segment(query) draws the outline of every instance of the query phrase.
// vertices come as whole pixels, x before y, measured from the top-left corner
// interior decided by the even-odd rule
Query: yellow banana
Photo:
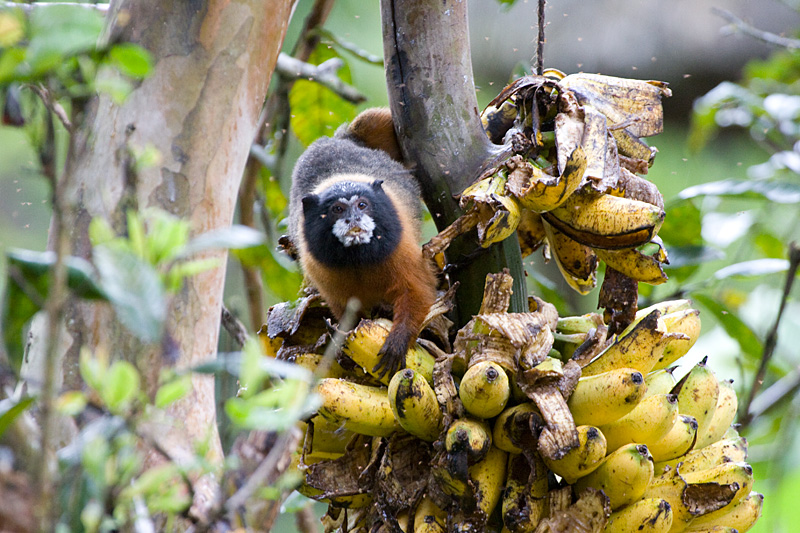
[[[617,197],[607,194],[595,194],[580,191],[571,195],[564,204],[553,210],[543,214],[543,218],[553,226],[578,242],[594,248],[617,249],[635,247],[650,242],[663,222],[665,213],[662,209],[648,203],[630,199]]]
[[[707,357],[692,368],[690,372],[680,380],[673,390],[678,396],[679,409],[680,413],[692,416],[697,420],[697,440],[700,441],[707,432],[713,420],[717,405],[719,394],[719,383],[713,372],[707,365]]]
[[[564,279],[574,290],[583,295],[588,294],[596,285],[596,272],[598,263],[596,255],[591,248],[579,243],[553,227],[547,222],[543,221],[551,255],[554,259]]]
[[[508,178],[508,189],[525,209],[537,212],[549,211],[564,203],[579,187],[583,178],[587,163],[587,158],[582,148],[578,145],[567,159],[561,176],[554,176],[547,174],[537,167],[529,162],[517,163]]]
[[[599,259],[616,270],[637,281],[655,285],[663,284],[667,281],[668,277],[663,271],[662,264],[658,259],[652,256],[644,254],[635,248],[627,248],[615,250],[604,250],[597,247],[594,251]]]
[[[446,528],[447,514],[440,508],[426,495],[421,499],[414,516],[414,533],[446,533]]]
[[[606,454],[607,448],[605,436],[598,428],[586,425],[577,426],[579,442],[578,446],[570,450],[561,458],[554,460],[550,459],[543,454],[541,456],[548,468],[563,478],[569,483],[573,483],[579,478],[588,474],[599,466]]]
[[[669,394],[674,387],[676,383],[673,373],[676,367],[671,367],[653,371],[645,376],[645,382],[647,386],[646,398],[650,396],[662,394]]]
[[[643,445],[630,444],[620,448],[606,457],[597,468],[587,475],[577,480],[574,485],[574,490],[578,493],[589,487],[604,491],[610,502],[611,509],[616,510],[641,499],[653,479],[653,460],[648,451],[647,447]]]
[[[684,310],[691,309],[692,303],[690,299],[678,299],[659,302],[645,308],[642,308],[636,311],[634,322],[625,329],[622,334],[623,335],[633,327],[637,322],[657,309],[660,312],[662,317],[675,312]]]
[[[627,368],[619,368],[604,373],[580,379],[573,393],[567,402],[574,419],[576,425],[603,425],[608,424],[620,418],[628,413],[637,405],[644,395],[646,388],[642,373],[636,370]]]
[[[321,404],[318,410],[318,414],[333,424],[339,425],[354,432],[372,436],[388,436],[401,428],[394,416],[385,389],[358,384],[334,378],[326,378],[319,381],[317,392],[321,400]]]
[[[522,449],[516,443],[524,444],[535,442],[534,428],[537,420],[542,423],[541,415],[533,403],[527,402],[506,409],[496,418],[493,429],[492,441],[495,446],[504,451],[511,453],[522,453]]]
[[[687,483],[691,485],[696,484],[702,484],[715,483],[721,485],[729,485],[735,492],[728,506],[744,499],[751,492],[753,481],[753,473],[752,468],[749,464],[742,462],[735,463],[724,463],[706,470],[702,470],[691,472],[683,473],[678,466],[678,471]]]
[[[661,358],[653,368],[658,369],[667,367],[687,353],[697,340],[700,333],[701,323],[698,310],[694,309],[683,309],[662,316],[669,333],[681,333],[683,336],[679,338],[674,338],[669,342],[665,348]]]
[[[408,432],[424,440],[431,442],[436,440],[441,430],[442,414],[434,391],[422,375],[410,368],[407,368],[395,374],[389,384],[388,391],[389,402],[393,413],[400,426]]]
[[[718,441],[725,433],[736,418],[738,407],[738,399],[731,380],[721,380],[719,383],[719,392],[716,409],[707,430],[705,434],[698,436],[698,441],[695,447],[702,448]]]
[[[605,533],[633,533],[637,532],[664,533],[669,531],[673,521],[671,506],[667,501],[659,498],[644,498],[612,513],[609,518],[604,530]]]
[[[743,462],[747,459],[748,447],[747,441],[743,436],[719,440],[703,448],[694,449],[686,454],[671,460],[656,462],[656,475],[660,475],[669,469],[673,469],[680,465],[680,473],[682,474],[709,469],[728,462]]]
[[[492,244],[499,242],[513,234],[519,224],[521,216],[520,206],[516,199],[505,194],[508,171],[503,167],[492,175],[470,186],[461,193],[460,206],[467,211],[476,213],[478,217],[477,228],[479,244],[486,249]]]
[[[510,386],[508,377],[505,371],[499,364],[489,361],[482,361],[470,366],[462,378],[459,389],[459,396],[465,409],[471,414],[477,417],[486,419],[495,417],[503,411],[510,396]]]
[[[648,145],[638,137],[635,136],[624,128],[610,130],[616,142],[619,153],[625,156],[643,160],[651,165],[657,152],[655,148]]]
[[[722,525],[734,528],[740,533],[748,531],[755,523],[761,515],[763,503],[763,495],[752,491],[747,497],[734,504],[698,517],[690,524],[688,531],[693,532],[697,532],[702,531],[711,526],[716,525]]]
[[[628,333],[619,337],[590,363],[582,369],[582,376],[590,376],[599,374],[615,368],[632,368],[645,374],[649,373],[661,356],[665,347],[671,338],[667,331],[658,311],[654,311],[643,319]]]
[[[469,467],[469,477],[475,489],[475,494],[478,506],[488,520],[500,499],[505,485],[505,480],[507,453],[491,445],[484,458]]]
[[[678,415],[677,396],[664,394],[650,396],[643,399],[631,412],[617,420],[600,428],[608,443],[608,452],[613,451],[626,444],[637,443],[651,446],[658,443],[672,428],[676,423]]]
[[[652,444],[649,448],[653,457],[656,462],[661,462],[670,460],[682,456],[691,449],[695,442],[698,428],[695,418],[687,415],[679,414],[678,418],[672,429],[657,442]]]
[[[507,99],[498,106],[488,106],[481,114],[481,120],[484,130],[491,141],[495,144],[502,144],[504,135],[513,125],[518,113],[517,107],[511,99]]]
[[[540,214],[527,210],[522,210],[521,217],[517,230],[517,236],[520,244],[521,254],[523,258],[531,254],[535,251],[543,244],[546,237],[544,226]]]
[[[465,452],[472,463],[481,460],[486,454],[491,446],[491,431],[488,425],[485,421],[466,418],[462,418],[453,421],[447,431],[445,439],[445,446],[448,452],[453,453]]]
[[[531,454],[532,466],[523,454],[512,454],[509,458],[507,467],[506,484],[501,507],[504,530],[510,533],[533,533],[541,519],[547,515],[548,505],[548,471],[537,454]]]
[[[697,526],[697,528],[690,530],[694,533],[739,533],[739,530],[733,527],[725,526],[714,525],[710,525],[705,527],[701,526]],[[682,531],[689,531],[689,529],[685,529]],[[689,523],[693,524],[694,522]]]
[[[311,424],[301,423],[306,434],[305,438],[308,445],[306,455],[306,460],[309,453],[319,457],[327,456],[328,459],[335,458],[345,453],[347,445],[355,435],[353,431],[344,430],[337,424],[333,424],[321,416],[317,415],[310,419]]]
[[[697,511],[688,507],[686,502],[683,497],[688,484],[678,475],[673,471],[670,475],[660,478],[655,478],[652,483],[648,486],[642,497],[646,499],[655,498],[666,500],[670,505],[672,512],[672,524],[670,528],[670,532],[678,532],[683,531],[686,527],[695,517]]]
[[[385,319],[362,320],[346,339],[342,348],[343,352],[366,371],[378,379],[377,374],[372,372],[379,360],[378,354],[384,343],[392,327],[392,322]],[[435,361],[434,357],[418,344],[414,344],[406,354],[406,367],[411,368],[420,373],[428,382],[432,384],[433,365]],[[387,386],[392,376],[386,375],[378,380]]]

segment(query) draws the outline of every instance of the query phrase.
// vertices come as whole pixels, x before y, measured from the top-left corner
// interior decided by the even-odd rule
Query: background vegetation
[[[776,28],[782,40],[720,15],[717,26],[738,29],[762,57],[752,57],[742,71],[727,70],[728,80],[680,77],[676,91],[698,95],[690,109],[685,93],[665,103],[667,122],[664,134],[650,140],[660,151],[648,177],[658,185],[668,204],[667,220],[660,233],[670,253],[669,283],[654,289],[642,286],[642,302],[690,296],[703,311],[703,335],[693,350],[697,359],[709,354],[720,377],[733,377],[740,400],[740,421],[751,445],[750,460],[756,471],[755,490],[765,494],[764,515],[756,531],[789,531],[800,516],[792,497],[800,491],[800,440],[798,436],[800,372],[800,302],[795,281],[800,252],[792,246],[800,236],[800,43],[787,37],[797,32],[793,27]],[[100,51],[94,48],[103,19],[71,10],[36,20],[13,9],[0,11],[0,97],[6,111],[0,133],[0,290],[11,296],[6,253],[13,248],[45,250],[51,205],[51,177],[66,158],[66,130],[44,107],[36,87],[47,87],[68,111],[96,90],[122,100],[131,85],[151,71],[147,52],[121,43]],[[225,303],[251,333],[261,327],[258,317],[270,304],[295,298],[300,279],[295,267],[274,250],[284,223],[290,169],[305,144],[333,130],[365,107],[387,104],[383,71],[373,56],[381,56],[380,20],[376,3],[338,1],[328,15],[320,45],[308,51],[307,63],[326,65],[361,98],[342,99],[343,89],[335,92],[309,80],[294,81],[289,70],[273,80],[269,102],[271,123],[251,151],[248,201],[257,208],[241,208],[242,224],[253,225],[268,237],[259,247],[247,232],[224,235],[211,244],[242,249],[229,264]],[[85,395],[61,396],[61,409],[68,415],[85,416],[87,401],[122,426],[104,425],[94,458],[77,446],[64,457],[64,471],[81,472],[81,488],[69,487],[60,494],[82,504],[80,513],[60,519],[65,527],[90,530],[108,528],[129,514],[142,497],[152,510],[181,514],[187,505],[185,494],[158,486],[164,480],[187,475],[184,469],[164,469],[144,478],[134,475],[140,463],[132,450],[140,414],[151,407],[161,408],[186,392],[185,375],[167,376],[154,402],[141,397],[135,370],[122,364],[96,365],[87,358],[82,371],[90,390]],[[150,266],[168,292],[206,265],[188,260],[190,253],[210,244],[192,243],[178,220],[143,214],[142,235],[173,234],[169,241],[121,239],[99,226],[92,237],[114,253],[130,252]],[[235,425],[221,419],[227,444],[240,428],[278,427],[260,408],[282,405],[300,414],[310,406],[291,404],[302,378],[278,392],[252,401],[262,383],[254,378],[250,395],[223,408]],[[561,283],[558,271],[537,253],[526,260],[530,292],[556,304],[562,315],[588,312],[595,307],[596,293],[580,299]],[[518,0],[510,13],[493,2],[474,2],[473,16],[502,28],[511,18],[525,16],[534,24],[533,8]],[[524,64],[499,75],[494,67],[475,62],[480,102],[487,103],[512,76],[530,67]],[[313,3],[300,1],[283,48],[294,56],[306,36],[302,24]],[[0,404],[0,435],[30,404],[4,396]],[[222,373],[218,380],[219,404],[223,404],[236,386]],[[628,66],[603,64],[603,74],[638,77]],[[574,15],[554,0],[548,5],[548,20]],[[32,68],[24,72],[14,68],[14,50],[23,50]],[[221,339],[221,352],[239,351],[240,346],[230,334]],[[546,46],[544,64],[570,72],[581,68],[571,64],[554,64]],[[714,45],[694,51],[699,56],[725,45],[724,37],[709,36]],[[159,157],[156,148],[137,157],[142,166]],[[264,299],[256,303],[246,289],[261,285]],[[119,506],[109,509],[99,504],[113,492]],[[652,76],[672,83],[675,70]],[[767,56],[760,47],[766,39],[774,41]],[[3,328],[7,332],[15,314],[5,314]],[[141,309],[134,309],[131,323],[141,322]],[[102,471],[113,458],[115,474]],[[476,50],[484,35],[471,35]],[[212,467],[196,463],[192,468],[208,472]],[[574,32],[604,32],[604,26]],[[523,56],[533,56],[532,43]],[[625,16],[611,11],[609,18]]]

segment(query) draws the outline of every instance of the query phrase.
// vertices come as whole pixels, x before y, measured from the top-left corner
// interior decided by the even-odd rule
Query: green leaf
[[[355,105],[343,99],[327,88],[315,82],[306,80],[296,80],[288,96],[292,112],[291,121],[291,127],[298,139],[306,146],[321,136],[332,136],[335,131],[342,123],[350,121],[355,117],[356,111]],[[318,65],[330,59],[340,57],[333,49],[321,42],[309,59],[310,63]],[[337,73],[338,77],[346,83],[351,83],[349,67],[345,64]]]
[[[7,283],[0,310],[0,321],[2,325],[3,339],[12,369],[18,372],[21,367],[25,342],[23,337],[26,325],[41,308],[48,296],[51,282],[50,273],[56,257],[53,252],[36,252],[28,250],[12,249],[7,252]],[[90,264],[84,260],[73,256],[65,259],[67,271],[67,285],[77,297],[91,299],[105,299],[102,291],[96,283]]]
[[[192,239],[184,249],[180,255],[184,257],[200,252],[212,249],[244,249],[263,245],[265,241],[264,235],[260,232],[247,226],[239,225],[234,225],[227,228],[222,228],[210,231]]]
[[[265,245],[243,250],[235,250],[233,254],[243,265],[260,269],[262,273],[262,279],[266,288],[274,295],[277,300],[283,301],[294,300],[297,296],[299,288],[302,282],[302,276],[292,264],[286,256],[279,256],[272,246]]]
[[[725,267],[717,271],[714,275],[715,278],[720,280],[732,277],[754,277],[783,272],[789,269],[789,261],[782,259],[766,258],[736,263]]]
[[[9,399],[0,400],[0,438],[12,423],[33,404],[34,399],[29,396],[18,401],[16,401]]]
[[[76,416],[84,410],[87,404],[87,400],[86,396],[83,392],[75,390],[65,392],[59,396],[56,402],[56,408],[60,414],[67,416]]]
[[[88,385],[96,391],[100,391],[102,389],[108,367],[108,362],[106,357],[95,357],[88,348],[84,347],[80,350],[79,361],[79,368],[81,376]]]
[[[732,196],[746,198],[765,198],[775,203],[788,204],[800,203],[800,184],[792,182],[776,181],[762,181],[729,179],[692,186],[679,193],[680,198],[687,199],[702,196]]]
[[[703,293],[693,292],[691,298],[705,307],[717,320],[730,337],[736,340],[743,352],[752,357],[760,357],[763,351],[763,346],[760,340],[750,328],[733,312],[719,301]]]
[[[141,79],[149,75],[152,69],[152,58],[148,51],[140,46],[130,43],[123,43],[112,46],[109,55],[113,63],[124,75],[137,79]]]
[[[102,384],[102,388],[99,392],[104,402],[111,412],[120,412],[126,409],[139,392],[140,388],[140,377],[138,372],[134,366],[128,361],[117,361],[111,365],[105,377],[105,381]]]
[[[702,241],[701,231],[702,229],[702,217],[700,211],[691,200],[681,200],[671,204],[667,207],[665,220],[658,234],[669,246],[668,247],[671,256],[673,246],[701,245]]]
[[[0,84],[6,84],[14,79],[17,68],[25,59],[25,50],[20,48],[10,48],[5,50],[0,51]]]
[[[162,337],[166,315],[166,294],[160,278],[154,269],[141,258],[126,250],[114,249],[104,246],[98,246],[93,251],[95,264],[100,275],[100,284],[111,302],[121,323],[142,341],[151,343],[156,342]]]
[[[30,17],[30,40],[27,53],[27,60],[34,75],[43,73],[58,66],[63,58],[80,53],[94,50],[103,27],[103,17],[98,11],[77,5],[54,5],[33,10]]]
[[[185,374],[161,386],[156,393],[155,402],[156,407],[163,408],[187,395],[192,389],[192,383],[191,374]]]

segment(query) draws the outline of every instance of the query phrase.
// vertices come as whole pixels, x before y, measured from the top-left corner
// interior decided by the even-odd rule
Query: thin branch
[[[282,52],[278,58],[276,70],[282,77],[292,80],[301,79],[307,79],[318,83],[333,91],[339,96],[348,101],[357,104],[365,101],[366,97],[359,92],[353,87],[345,83],[334,74],[345,64],[338,58],[332,58],[319,65],[313,65],[294,58]]]
[[[753,420],[764,414],[787,399],[795,395],[800,389],[800,365],[793,372],[785,376],[776,382],[755,398],[749,408],[747,415],[749,419]]]
[[[109,4],[84,3],[70,2],[38,2],[29,4],[4,1],[0,3],[0,7],[21,9],[24,13],[29,14],[35,9],[49,8],[55,6],[71,6],[94,10],[105,14],[109,8]]]
[[[221,324],[239,346],[239,347],[243,347],[246,341],[248,336],[246,327],[230,312],[223,303],[221,313]]]
[[[68,132],[71,132],[73,127],[71,120],[64,109],[59,102],[52,99],[49,90],[40,84],[31,84],[29,86],[34,93],[37,94],[44,104],[62,123]]]
[[[798,270],[800,267],[800,247],[793,241],[789,246],[789,266],[786,277],[782,298],[776,318],[770,331],[767,336],[760,364],[743,411],[743,415],[740,420],[743,426],[747,426],[753,419],[753,414],[751,411],[751,407],[758,392],[763,384],[765,377],[768,365],[772,357],[777,344],[778,328]]]
[[[224,506],[228,513],[234,513],[250,499],[258,489],[268,486],[274,483],[282,471],[281,464],[296,448],[301,436],[300,429],[292,427],[281,434],[265,458],[248,478],[244,485],[226,501]]]
[[[546,0],[539,0],[538,5],[538,28],[537,51],[535,67],[535,73],[540,76],[543,74],[543,55],[545,40],[545,8]]]
[[[790,49],[800,49],[800,40],[780,36],[776,34],[758,29],[739,18],[729,11],[720,8],[712,7],[712,12],[728,21],[730,24],[726,29],[732,33],[738,31],[765,43]]]
[[[370,53],[367,51],[360,48],[354,44],[340,39],[330,32],[322,28],[318,28],[312,32],[331,42],[338,47],[348,52],[364,62],[374,65],[383,67],[384,65],[383,57]]]

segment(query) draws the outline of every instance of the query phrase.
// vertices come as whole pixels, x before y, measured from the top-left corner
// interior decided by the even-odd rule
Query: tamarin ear
[[[380,179],[376,180],[372,183],[372,188],[374,192],[382,191],[382,185],[384,182],[384,180]]]
[[[302,198],[303,211],[306,213],[311,209],[316,208],[319,204],[319,197],[315,194],[308,194]]]

